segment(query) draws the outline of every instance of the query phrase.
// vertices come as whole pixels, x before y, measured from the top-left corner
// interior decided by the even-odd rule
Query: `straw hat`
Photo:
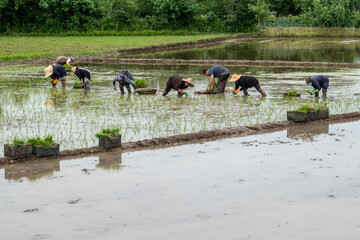
[[[193,82],[192,84],[192,79],[190,78],[186,79],[182,79],[183,81],[188,83],[190,87],[194,87]]]
[[[234,82],[238,80],[242,75],[240,74],[241,75],[234,74],[230,77],[232,78],[228,81],[233,82]]]
[[[73,67],[71,70],[71,75],[74,75],[77,68],[78,67]]]
[[[50,65],[48,67],[44,69],[45,74],[45,78],[50,76],[53,75],[53,67],[54,66]]]

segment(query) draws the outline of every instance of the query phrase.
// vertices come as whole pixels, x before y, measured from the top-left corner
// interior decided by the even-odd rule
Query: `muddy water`
[[[335,38],[331,39],[323,38],[271,38],[269,39],[245,39],[229,40],[220,46],[184,50],[161,53],[141,54],[135,55],[132,57],[164,58],[165,59],[210,59],[237,60],[272,60],[295,61],[318,62],[337,62],[356,63],[360,62],[360,42],[358,39],[344,38]]]
[[[353,94],[360,93],[359,70],[337,70],[323,69],[319,70],[255,68],[229,68],[232,73],[254,75],[258,78],[262,87],[269,96],[265,99],[261,99],[260,94],[254,89],[249,89],[250,97],[245,99],[241,93],[234,97],[230,92],[221,98],[210,96],[200,96],[193,93],[207,87],[209,79],[200,73],[203,67],[193,66],[152,66],[96,65],[94,66],[83,66],[92,70],[93,74],[90,92],[71,88],[72,84],[79,80],[72,75],[67,78],[67,86],[64,90],[59,87],[55,90],[51,89],[48,82],[41,77],[42,67],[0,67],[0,146],[11,141],[15,137],[26,139],[51,134],[61,146],[61,150],[95,146],[98,143],[94,133],[100,132],[102,128],[121,127],[123,142],[133,141],[222,128],[286,120],[286,111],[305,103],[315,104],[314,98],[304,92],[309,89],[304,82],[304,78],[321,73],[330,77],[329,99],[319,101],[328,105],[331,114],[354,112],[360,112],[360,97]],[[112,79],[121,69],[128,69],[133,72],[136,78],[145,78],[150,82],[150,86],[159,89],[156,96],[141,96],[129,95],[121,96],[118,89],[115,93],[112,88]],[[175,91],[171,91],[166,99],[161,96],[169,76],[175,73],[194,78],[195,87],[184,90],[189,94],[187,98],[177,100]],[[283,93],[291,89],[298,89],[302,94],[301,99],[289,100],[283,100]],[[3,148],[0,148],[0,156],[3,156]],[[232,88],[234,84],[228,83],[228,87]]]
[[[171,148],[127,153],[115,152],[79,159],[43,162],[39,161],[8,166],[0,170],[1,207],[0,232],[9,239],[116,239],[120,236],[125,239],[285,239],[357,239],[360,233],[360,222],[357,214],[360,210],[360,161],[358,157],[360,126],[359,121],[321,126],[294,128],[269,134],[229,139]]]

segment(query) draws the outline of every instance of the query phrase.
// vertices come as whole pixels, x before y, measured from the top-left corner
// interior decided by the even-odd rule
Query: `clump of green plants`
[[[314,111],[315,109],[309,105],[303,105],[303,106],[295,110],[297,112],[303,112],[304,113],[308,111]]]
[[[54,143],[52,135],[49,135],[44,138],[46,139],[41,139],[40,137],[34,138],[32,138],[28,140],[27,141],[28,144],[33,144],[35,146],[49,147],[53,145]]]
[[[328,107],[324,104],[320,104],[316,106],[315,109],[318,110],[328,110]]]
[[[288,95],[297,95],[298,94],[298,90],[291,90],[285,93]]]
[[[209,89],[210,83],[208,84],[207,89],[207,93],[211,93],[217,90],[218,83],[216,82],[218,81],[215,81],[212,89]]]
[[[79,82],[75,82],[73,87],[76,88],[82,88],[82,84]]]
[[[70,70],[74,67],[73,66],[69,65],[64,65],[65,70],[68,71],[72,71]]]
[[[94,135],[98,138],[106,138],[113,139],[115,137],[119,136],[120,132],[121,129],[119,128],[110,128],[106,129],[102,129],[101,132],[100,132]]]
[[[25,145],[26,144],[24,140],[20,139],[19,139],[16,137],[15,137],[12,142],[7,145],[14,146]]]
[[[138,79],[134,81],[135,84],[137,88],[145,88],[149,86],[149,83],[144,79]]]

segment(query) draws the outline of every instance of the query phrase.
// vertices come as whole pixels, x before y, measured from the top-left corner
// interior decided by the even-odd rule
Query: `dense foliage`
[[[249,32],[254,30],[258,27],[273,23],[279,25],[285,25],[292,24],[306,26],[337,27],[353,26],[360,27],[360,16],[357,12],[360,6],[360,0],[231,0],[39,0],[0,0],[0,33],[27,33],[31,32],[46,33],[60,33],[64,31],[80,32],[97,31],[111,31],[180,30],[206,32]]]

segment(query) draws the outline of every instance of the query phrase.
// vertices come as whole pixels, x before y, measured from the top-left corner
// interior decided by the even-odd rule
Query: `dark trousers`
[[[225,87],[230,74],[229,70],[224,72],[218,77],[218,83],[217,92],[220,93],[224,93]]]

